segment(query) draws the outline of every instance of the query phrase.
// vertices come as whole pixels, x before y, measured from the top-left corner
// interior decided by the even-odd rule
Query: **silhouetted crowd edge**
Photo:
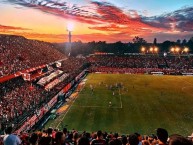
[[[72,131],[68,131],[67,128],[63,128],[63,130],[54,129],[50,127],[46,130],[34,132],[30,134],[22,133],[18,135],[12,134],[12,127],[8,127],[5,131],[6,134],[1,136],[0,145],[54,145],[192,145],[193,141],[193,135],[186,137],[180,136],[182,135],[174,134],[169,136],[167,130],[162,128],[157,128],[155,132],[155,134],[149,135],[142,135],[139,133],[134,133],[127,135],[121,135],[117,133],[111,133],[103,132],[100,130],[96,132],[86,132],[88,131],[79,132],[73,129]]]

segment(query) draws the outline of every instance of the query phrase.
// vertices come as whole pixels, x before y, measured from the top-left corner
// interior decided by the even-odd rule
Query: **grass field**
[[[159,127],[166,128],[170,134],[176,133],[184,135],[190,135],[193,131],[193,77],[177,76],[163,76],[141,75],[115,74],[89,74],[86,79],[87,79],[85,86],[76,99],[71,104],[68,111],[56,119],[49,121],[47,126],[57,127],[61,128],[68,124],[68,129],[75,129],[81,131],[96,131],[100,129],[104,131],[111,132],[109,131],[125,134],[136,132],[143,134],[150,134],[155,133],[155,129]],[[116,87],[116,83],[123,85],[120,89]],[[91,91],[91,85],[93,86],[94,92]],[[109,108],[109,101],[113,104]],[[112,94],[114,90],[115,95]]]

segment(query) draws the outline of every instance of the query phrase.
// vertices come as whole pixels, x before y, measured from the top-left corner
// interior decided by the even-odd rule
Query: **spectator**
[[[180,135],[171,135],[169,140],[169,144],[167,145],[192,145],[191,141],[190,141],[184,137]]]
[[[188,137],[193,143],[193,133],[189,136]]]
[[[78,145],[90,145],[89,139],[85,137],[81,137],[78,141]]]
[[[142,145],[150,145],[150,143],[146,140],[145,139],[142,143]]]
[[[137,145],[142,145],[142,137],[139,133],[135,133],[135,134],[138,138],[139,140],[139,144]]]
[[[21,143],[21,142],[20,138],[16,135],[12,134],[12,127],[8,127],[5,131],[6,135],[3,140],[4,145],[20,145]]]
[[[54,145],[64,145],[65,143],[65,134],[64,136],[63,132],[59,132],[61,131],[57,132],[55,137],[55,141]]]
[[[66,137],[68,132],[67,128],[63,128],[63,132],[65,135]]]
[[[166,145],[167,144],[168,134],[167,130],[166,130],[162,128],[158,128],[157,130],[158,144],[161,145]]]
[[[97,138],[92,140],[91,145],[106,145],[106,143],[104,139],[103,140],[103,136],[102,131],[99,130],[97,133]]]
[[[135,134],[131,134],[130,136],[129,134],[129,140],[128,138],[129,144],[130,145],[138,145],[139,144],[139,140],[137,136]]]
[[[52,128],[48,128],[45,133],[45,135],[44,133],[40,139],[39,144],[40,145],[51,145],[53,141],[52,140],[52,133],[53,129]],[[56,137],[55,135],[55,139],[56,141]]]
[[[35,133],[33,133],[29,139],[30,145],[37,145],[38,137],[39,136]]]
[[[119,145],[117,144],[116,144],[115,140],[111,140],[108,144],[109,145]]]
[[[73,135],[73,144],[76,145],[77,145],[77,142],[79,137],[78,132],[74,132]]]
[[[126,145],[128,142],[127,138],[124,134],[124,136],[122,136],[122,145]]]
[[[113,140],[116,145],[122,145],[122,143],[120,139],[117,138],[119,137],[118,133],[115,133],[114,135],[114,139]]]

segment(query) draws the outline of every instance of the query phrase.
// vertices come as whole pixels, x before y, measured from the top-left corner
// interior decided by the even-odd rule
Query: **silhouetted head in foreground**
[[[138,145],[139,141],[138,137],[136,136],[138,135],[132,134],[130,136],[129,134],[129,139],[128,140],[130,145]]]
[[[169,145],[192,145],[191,141],[190,141],[184,137],[180,135],[171,135],[169,141]]]
[[[157,136],[159,140],[160,141],[165,144],[166,144],[168,138],[168,134],[167,130],[166,130],[162,128],[158,128],[157,131]]]

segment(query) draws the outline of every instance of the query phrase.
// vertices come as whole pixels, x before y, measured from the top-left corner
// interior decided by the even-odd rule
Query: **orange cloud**
[[[107,34],[105,35],[100,33],[84,34],[78,34],[80,35],[74,34],[72,32],[72,41],[76,41],[89,42],[94,40],[95,41],[102,41],[113,42],[120,41],[127,42],[131,40],[132,40],[133,37],[131,37],[126,33],[113,33]],[[37,33],[23,32],[19,32],[14,31],[10,32],[11,33],[7,32],[2,34],[7,34],[23,36],[29,39],[33,39],[42,41],[51,42],[57,42],[59,43],[64,42],[68,42],[68,35],[66,34],[45,34]]]
[[[0,25],[0,32],[12,31],[15,30],[13,31],[20,30],[32,30],[30,29],[20,27],[10,26]]]
[[[159,37],[159,36],[163,37],[167,35],[168,37],[175,32],[183,32],[185,34],[186,31],[193,33],[193,16],[193,7],[188,7],[169,13],[158,16],[148,17],[143,16],[138,14],[137,10],[128,10],[126,11],[110,3],[106,2],[89,1],[89,4],[84,6],[77,5],[61,1],[33,0],[34,1],[18,0],[14,0],[14,2],[23,6],[27,7],[31,7],[39,10],[45,13],[55,15],[64,18],[65,21],[69,19],[78,22],[87,26],[86,31],[81,30],[81,35],[74,34],[77,32],[73,32],[73,42],[74,41],[80,40],[84,42],[93,41],[93,40],[98,41],[102,40],[110,42],[119,41],[129,42],[134,36],[138,36],[150,39],[151,38],[156,36]],[[66,34],[47,34],[33,33],[29,33],[28,29],[18,27],[8,26],[4,26],[0,25],[0,32],[5,33],[20,35],[24,36],[31,39],[35,39],[52,42],[62,42],[67,41],[68,38]],[[176,35],[179,37],[183,35],[179,33]],[[8,2],[13,3],[12,0]]]

